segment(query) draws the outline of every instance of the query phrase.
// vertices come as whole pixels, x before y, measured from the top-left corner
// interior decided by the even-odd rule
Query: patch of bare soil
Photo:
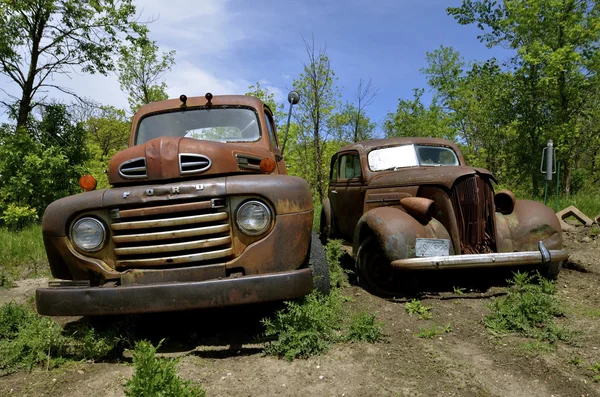
[[[557,322],[576,333],[572,344],[559,342],[552,346],[536,344],[534,340],[513,336],[497,337],[490,334],[480,320],[489,312],[490,295],[503,289],[497,286],[484,292],[460,294],[451,291],[427,295],[421,303],[432,307],[432,319],[425,320],[407,314],[403,301],[376,297],[355,286],[345,288],[343,293],[350,298],[346,304],[350,312],[365,311],[376,313],[387,334],[386,342],[372,345],[364,343],[339,344],[322,356],[288,362],[265,356],[261,353],[260,319],[278,307],[249,307],[223,311],[210,311],[137,318],[135,332],[137,338],[147,338],[155,342],[166,338],[161,351],[163,355],[180,357],[179,372],[184,378],[199,382],[206,388],[209,396],[321,396],[600,396],[600,383],[595,383],[589,367],[600,360],[600,237],[588,237],[589,229],[579,228],[566,236],[566,245],[571,251],[573,263],[580,263],[582,268],[572,265],[560,272],[558,283],[558,294],[566,309],[566,316]],[[78,363],[47,371],[21,372],[0,378],[0,395],[29,396],[123,396],[122,384],[133,372],[127,353],[120,361],[108,363]],[[417,337],[419,331],[436,327],[451,332],[442,332],[429,339]]]

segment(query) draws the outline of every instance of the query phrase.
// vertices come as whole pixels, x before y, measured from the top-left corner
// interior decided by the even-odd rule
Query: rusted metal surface
[[[36,290],[36,302],[38,313],[44,315],[59,316],[117,315],[139,313],[150,313],[208,308],[292,299],[307,295],[312,289],[312,271],[308,269],[293,271],[208,281],[121,286],[111,288],[91,287],[42,288]]]
[[[427,224],[435,214],[435,202],[429,199],[421,197],[408,197],[400,200],[400,204],[406,209],[406,212],[423,224]]]
[[[451,198],[458,224],[459,236],[461,243],[461,253],[466,254],[476,254],[491,253],[496,251],[495,236],[493,192],[491,185],[487,179],[482,178],[476,175],[461,178],[455,183],[452,189]]]
[[[411,258],[398,260],[390,262],[392,267],[401,270],[414,270],[457,269],[472,268],[495,267],[507,267],[527,265],[539,265],[544,263],[542,255],[539,251],[523,251],[525,252],[501,253],[475,254]],[[568,259],[568,253],[564,250],[549,250],[551,261],[556,262],[561,262]]]
[[[208,265],[187,267],[171,269],[133,269],[122,273],[120,280],[120,285],[147,284],[153,284],[171,282],[190,282],[203,281],[227,277],[227,269],[225,264],[217,264],[213,265]]]
[[[516,202],[516,199],[513,192],[507,190],[503,190],[496,193],[494,197],[494,202],[496,209],[496,211],[504,215],[510,214],[513,210]]]
[[[196,202],[180,204],[173,204],[169,206],[165,206],[151,207],[136,209],[122,210],[117,212],[119,219],[123,219],[130,218],[148,216],[154,216],[166,214],[173,214],[197,210],[202,210],[212,208],[212,201],[203,201],[201,202]]]
[[[475,175],[480,174],[488,177],[492,177],[488,171],[484,173],[473,168],[464,166],[445,166],[443,167],[412,167],[395,171],[381,171],[370,180],[369,186],[374,188],[379,187],[404,186],[413,186],[436,185],[445,187],[451,189],[456,180],[466,175]]]

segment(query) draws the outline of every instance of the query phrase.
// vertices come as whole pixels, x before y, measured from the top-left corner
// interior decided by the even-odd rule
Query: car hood
[[[449,189],[451,188],[456,180],[463,176],[477,174],[484,176],[496,181],[491,172],[484,169],[462,166],[440,166],[438,167],[415,167],[399,169],[395,171],[384,171],[372,178],[369,184],[369,187],[377,188],[382,187],[409,186],[432,185],[442,185]]]

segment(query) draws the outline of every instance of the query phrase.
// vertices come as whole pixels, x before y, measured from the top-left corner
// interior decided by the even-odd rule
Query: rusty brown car
[[[320,230],[322,239],[341,238],[352,243],[358,279],[365,287],[376,293],[384,293],[396,287],[399,278],[411,271],[446,269],[498,267],[535,267],[548,277],[555,278],[568,255],[562,248],[562,236],[559,221],[551,209],[538,202],[516,199],[510,191],[494,192],[495,177],[487,170],[468,167],[457,145],[446,140],[427,138],[397,138],[365,141],[344,147],[332,157],[328,193],[320,215]]]
[[[157,312],[215,307],[291,299],[306,295],[315,288],[326,294],[329,290],[329,271],[318,235],[312,231],[313,205],[310,188],[303,179],[287,175],[271,110],[257,98],[246,96],[213,96],[209,93],[202,97],[182,97],[143,105],[133,118],[129,148],[117,153],[109,162],[108,177],[112,188],[91,191],[96,186],[92,177],[81,178],[82,186],[90,191],[61,199],[48,206],[43,217],[43,237],[52,274],[57,280],[36,291],[37,312],[47,315],[100,315]],[[291,95],[290,104],[300,99]]]

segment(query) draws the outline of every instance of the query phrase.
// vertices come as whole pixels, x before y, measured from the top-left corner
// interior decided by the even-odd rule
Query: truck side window
[[[359,156],[353,154],[344,155],[341,159],[340,164],[340,179],[346,179],[359,178],[361,175],[361,168]]]
[[[336,181],[337,179],[337,174],[338,160],[337,156],[333,159],[332,160],[330,170],[330,180],[332,181]]]
[[[265,117],[267,124],[268,133],[271,144],[271,148],[275,149],[276,148],[278,147],[277,140],[274,130],[272,116],[267,112],[265,112]]]

